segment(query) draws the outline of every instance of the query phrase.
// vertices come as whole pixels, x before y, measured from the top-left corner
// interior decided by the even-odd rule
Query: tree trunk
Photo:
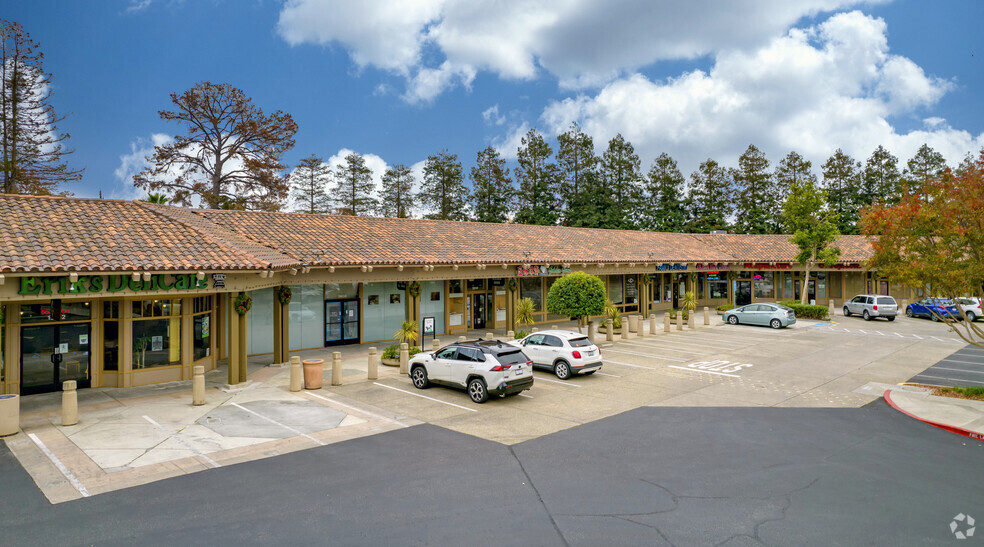
[[[803,285],[801,288],[801,296],[800,303],[805,305],[807,302],[809,282],[810,280],[810,270],[811,261],[807,261],[805,265],[805,271]]]

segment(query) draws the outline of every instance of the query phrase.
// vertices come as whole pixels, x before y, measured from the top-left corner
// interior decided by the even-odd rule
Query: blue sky
[[[881,143],[904,162],[926,141],[954,164],[984,146],[984,49],[978,26],[984,19],[984,3],[977,0],[868,2],[846,0],[668,1],[549,2],[440,0],[339,2],[307,0],[156,0],[6,2],[1,17],[20,23],[45,52],[45,68],[53,74],[53,107],[66,118],[59,128],[71,134],[72,166],[87,168],[83,180],[67,188],[79,196],[140,197],[129,180],[153,145],[180,130],[160,120],[157,111],[170,108],[169,96],[204,80],[228,83],[243,89],[266,113],[279,109],[291,114],[299,126],[295,147],[285,158],[289,165],[313,153],[327,160],[351,149],[367,156],[378,177],[386,164],[416,165],[444,148],[458,155],[467,171],[479,150],[492,143],[511,159],[524,130],[534,126],[552,138],[575,120],[594,138],[598,152],[619,131],[635,145],[645,171],[663,150],[676,158],[686,175],[708,156],[730,166],[751,142],[764,150],[773,164],[795,149],[819,166],[838,146],[862,162]]]

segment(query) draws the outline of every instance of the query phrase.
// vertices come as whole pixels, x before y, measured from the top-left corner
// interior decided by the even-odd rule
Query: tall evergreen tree
[[[555,164],[548,162],[553,152],[540,133],[531,128],[522,139],[518,152],[518,167],[513,171],[519,183],[519,208],[515,219],[516,223],[527,224],[552,225],[557,223],[560,213],[556,190],[561,175]]]
[[[642,198],[642,177],[639,158],[630,142],[625,140],[621,134],[617,134],[610,142],[601,160],[600,175],[604,187],[609,197],[609,209],[602,217],[602,227],[620,229],[635,229],[639,223],[637,212]]]
[[[646,212],[643,216],[645,229],[654,231],[673,232],[679,232],[684,229],[686,222],[686,211],[684,207],[685,195],[685,179],[679,170],[676,160],[664,152],[655,159],[646,179],[645,184],[646,195],[644,200]]]
[[[467,204],[469,200],[469,193],[463,182],[462,167],[456,155],[445,150],[438,154],[429,156],[425,164],[422,187],[418,197],[422,205],[433,211],[424,217],[430,219],[463,221],[468,220]]]
[[[506,162],[494,147],[490,146],[477,154],[476,164],[471,170],[473,206],[476,220],[482,222],[503,223],[507,221],[510,213],[515,210],[516,198],[516,190],[509,176],[509,169],[505,166]]]
[[[387,169],[382,178],[382,193],[380,197],[380,212],[384,217],[397,218],[410,218],[417,199],[412,190],[415,179],[411,169],[405,165],[399,164]]]
[[[897,203],[901,197],[901,177],[897,165],[898,161],[896,157],[886,150],[883,146],[879,145],[868,159],[862,173],[862,184],[860,194],[860,205],[865,206],[875,203],[893,204]]]
[[[323,214],[330,213],[333,207],[332,199],[327,195],[326,189],[331,182],[333,173],[331,167],[324,162],[322,158],[312,155],[300,162],[291,175],[292,195],[296,211],[314,214]]]
[[[366,166],[363,156],[357,153],[351,153],[345,157],[345,162],[336,165],[334,195],[340,213],[356,216],[365,216],[374,214],[379,204],[374,196],[375,186],[372,180],[372,170]]]
[[[834,245],[839,237],[836,227],[836,213],[831,212],[826,206],[826,193],[812,181],[797,180],[792,183],[790,193],[783,207],[785,225],[788,232],[793,234],[789,241],[798,246],[799,252],[796,257],[796,261],[805,266],[804,278],[808,278],[813,266],[820,264],[829,267],[833,265],[841,254],[841,250]],[[807,291],[803,290],[800,304],[806,304]]]
[[[63,159],[73,150],[65,149],[64,143],[69,137],[68,133],[59,134],[56,125],[65,118],[56,115],[49,101],[54,87],[51,83],[51,75],[43,70],[43,55],[38,45],[18,23],[0,19],[0,155],[0,171],[4,175],[0,193],[53,194],[60,184],[81,180],[82,170],[70,169]]]
[[[581,130],[577,123],[572,123],[568,131],[558,136],[557,163],[561,174],[560,197],[564,207],[562,223],[569,226],[596,227],[600,225],[599,212],[597,158],[594,153],[593,139]]]
[[[761,151],[752,144],[738,159],[739,168],[731,171],[737,193],[735,230],[740,233],[759,234],[775,232],[778,207],[775,201],[778,192],[775,190],[773,177],[769,170],[769,162]]]
[[[860,177],[861,163],[844,153],[841,149],[837,149],[822,166],[823,181],[827,194],[828,206],[832,212],[836,213],[836,220],[838,231],[844,234],[858,234],[858,229],[857,225],[859,208],[861,201],[859,194],[861,183]]]
[[[686,231],[694,233],[708,233],[715,230],[728,230],[728,217],[732,214],[734,187],[726,169],[721,166],[714,160],[708,159],[701,164],[698,170],[691,174],[691,181],[688,193],[687,202],[689,210],[689,217]]]
[[[902,175],[903,184],[910,194],[920,192],[923,186],[935,178],[941,176],[947,167],[945,158],[931,147],[924,143],[917,151],[915,155],[907,162],[907,166]]]

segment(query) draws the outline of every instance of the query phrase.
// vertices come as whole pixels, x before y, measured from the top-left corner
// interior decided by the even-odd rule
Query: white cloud
[[[506,134],[499,138],[492,140],[491,144],[500,154],[504,158],[508,160],[515,160],[518,156],[517,152],[522,143],[522,139],[531,127],[525,121],[511,126],[509,130]]]
[[[386,161],[376,154],[368,153],[370,154],[361,154],[365,162],[366,167],[371,170],[371,177],[375,187],[375,191],[377,196],[382,192],[382,176],[389,167]],[[344,165],[346,156],[356,152],[347,148],[342,148],[325,162],[334,169],[339,165]]]
[[[836,14],[814,28],[792,30],[752,51],[731,49],[718,54],[710,72],[694,71],[663,81],[652,81],[637,73],[609,83],[594,95],[583,95],[550,103],[541,115],[548,134],[557,135],[576,120],[594,139],[599,151],[619,131],[632,142],[645,164],[665,150],[677,159],[686,174],[708,157],[731,165],[750,143],[757,145],[775,163],[793,149],[812,160],[816,169],[838,146],[861,161],[869,156],[880,143],[905,162],[925,141],[954,164],[968,152],[984,147],[984,134],[975,136],[949,127],[942,118],[927,118],[926,129],[900,134],[889,121],[893,116],[912,116],[937,102],[952,84],[929,76],[909,59],[888,53],[885,22],[857,12]]]
[[[117,199],[141,199],[146,195],[145,191],[134,186],[133,176],[152,164],[146,159],[153,155],[155,147],[171,143],[173,138],[165,134],[155,133],[149,138],[140,138],[130,143],[130,153],[120,155],[120,164],[114,171],[114,175],[122,186],[112,191],[110,197]]]
[[[281,11],[276,31],[289,44],[341,45],[360,68],[370,66],[402,75],[408,82],[403,98],[409,102],[428,102],[458,84],[468,87],[478,71],[489,71],[504,79],[523,80],[535,79],[542,70],[554,75],[565,88],[597,87],[660,60],[695,58],[725,49],[752,49],[779,35],[803,17],[856,5],[862,0],[759,0],[753,3],[712,0],[694,0],[684,3],[659,3],[648,0],[612,0],[604,2],[565,0],[534,2],[523,0],[365,0],[359,3],[342,0],[289,0]]]
[[[486,124],[500,126],[506,122],[505,116],[500,115],[498,103],[482,112],[482,117]]]

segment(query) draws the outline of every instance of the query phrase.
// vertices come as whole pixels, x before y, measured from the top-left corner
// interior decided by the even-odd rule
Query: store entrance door
[[[472,295],[472,316],[473,320],[472,324],[474,329],[481,329],[485,328],[486,322],[486,317],[487,295],[483,293]]]
[[[358,299],[347,299],[345,300],[333,300],[325,302],[325,314],[326,327],[325,347],[329,346],[358,343],[360,338],[360,305]]]
[[[751,303],[751,297],[752,293],[751,288],[751,281],[736,281],[737,287],[735,298],[735,305],[738,306],[746,305]]]
[[[87,322],[78,324],[22,326],[21,331],[21,395],[61,391],[63,381],[76,380],[78,389],[90,387],[90,326]]]

